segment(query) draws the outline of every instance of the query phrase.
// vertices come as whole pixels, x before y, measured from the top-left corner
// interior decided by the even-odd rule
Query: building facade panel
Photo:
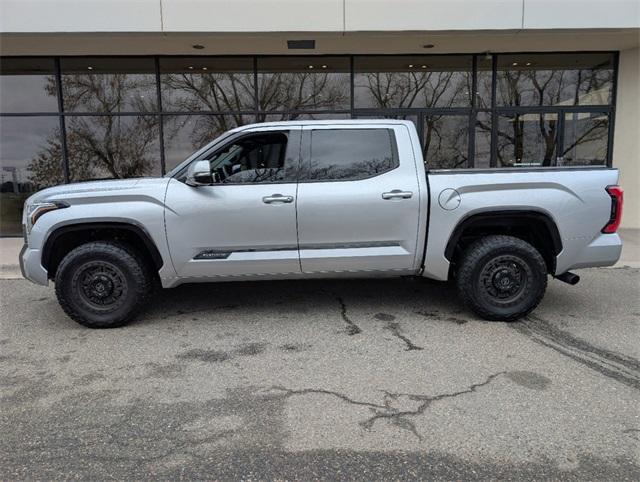
[[[250,32],[279,31],[297,32],[302,31],[342,31],[344,27],[343,18],[343,0],[213,0],[162,0],[163,30],[167,32]]]
[[[625,205],[623,215],[623,227],[640,228],[640,48],[620,51],[620,68],[618,78],[618,83],[613,158],[613,165],[620,170],[621,184],[625,191]]]
[[[522,27],[523,0],[481,0],[471,1],[449,0],[396,0],[392,1],[382,0],[345,0],[345,31],[412,31],[493,30],[518,29]]]
[[[1,0],[0,5],[0,32],[149,32],[162,30],[161,10],[159,0]]]
[[[634,0],[524,0],[523,28],[530,29],[575,29],[598,28],[640,28],[640,2]]]

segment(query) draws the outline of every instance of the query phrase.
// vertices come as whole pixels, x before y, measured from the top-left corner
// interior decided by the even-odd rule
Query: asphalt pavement
[[[452,285],[419,279],[240,283],[183,286],[162,292],[138,321],[123,329],[93,331],[69,321],[57,304],[52,287],[39,287],[22,280],[0,280],[0,479],[143,479],[290,480],[491,479],[640,480],[640,270],[630,268],[582,270],[582,283],[573,287],[552,279],[540,309],[524,321],[510,324],[480,321],[459,304]]]

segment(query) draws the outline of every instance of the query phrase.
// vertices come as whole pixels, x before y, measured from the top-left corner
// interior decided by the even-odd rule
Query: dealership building
[[[414,121],[420,136],[428,170],[619,168],[626,199],[622,227],[640,228],[640,0],[71,0],[0,0],[0,236],[20,236],[20,210],[29,193],[47,186],[93,179],[162,175],[226,129],[255,122],[306,119],[397,118]]]

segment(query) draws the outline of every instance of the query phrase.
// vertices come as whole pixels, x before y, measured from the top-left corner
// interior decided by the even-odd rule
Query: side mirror
[[[187,173],[186,184],[196,187],[199,186],[209,185],[213,184],[213,178],[209,161],[203,160],[192,163],[189,167]]]

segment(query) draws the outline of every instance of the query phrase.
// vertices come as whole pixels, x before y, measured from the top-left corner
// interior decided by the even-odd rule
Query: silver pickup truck
[[[85,182],[46,189],[31,196],[25,203],[23,218],[26,243],[19,257],[25,278],[42,285],[54,279],[56,294],[64,311],[75,321],[92,328],[119,327],[132,319],[159,285],[166,289],[187,282],[349,277],[416,276],[455,281],[462,299],[477,315],[488,320],[513,321],[531,312],[544,296],[548,275],[574,285],[580,279],[571,269],[615,264],[621,253],[621,239],[616,233],[622,210],[622,191],[617,185],[618,171],[606,168],[541,168],[426,171],[415,126],[407,120],[309,121],[267,123],[244,126],[227,132],[192,155],[164,177]]]

